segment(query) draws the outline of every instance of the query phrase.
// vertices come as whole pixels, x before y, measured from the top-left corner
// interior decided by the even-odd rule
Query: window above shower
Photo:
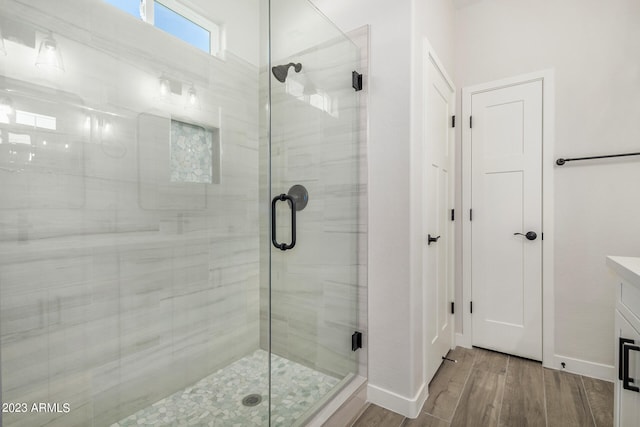
[[[211,21],[200,14],[174,0],[102,0],[153,26],[164,31],[205,52],[217,57],[222,57],[222,50],[221,46],[222,34],[221,26]]]

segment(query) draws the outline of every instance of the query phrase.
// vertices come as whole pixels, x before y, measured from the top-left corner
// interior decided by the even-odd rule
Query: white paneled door
[[[474,93],[471,98],[471,138],[469,142],[472,146],[471,233],[472,327],[473,345],[536,360],[542,360],[542,112],[542,81],[538,80]]]
[[[453,300],[453,223],[451,219],[451,209],[453,205],[453,193],[454,137],[450,119],[454,113],[454,89],[434,58],[430,57],[425,64],[427,75],[424,100],[426,112],[423,169],[423,188],[425,192],[423,199],[424,220],[423,225],[424,242],[423,259],[423,288],[425,292],[425,300],[426,360],[426,369],[427,379],[431,379],[442,362],[442,358],[452,348],[453,330],[450,304]]]

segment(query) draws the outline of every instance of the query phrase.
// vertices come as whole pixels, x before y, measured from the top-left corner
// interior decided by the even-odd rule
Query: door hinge
[[[470,312],[472,315],[473,311],[473,303],[474,302],[470,301]]]
[[[455,209],[451,209],[451,221],[455,221]]]
[[[359,91],[363,89],[363,75],[355,71],[353,71],[352,74],[352,87],[353,87],[355,91]]]
[[[454,128],[455,128],[455,116],[454,114],[451,118],[451,127]]]
[[[360,348],[362,348],[362,333],[358,331],[355,331],[352,336],[352,351],[356,351]]]
[[[469,218],[471,222],[473,219],[473,211],[474,210],[470,209]]]
[[[469,121],[469,125],[471,129],[473,126],[472,116],[470,116]]]
[[[455,303],[453,302],[451,302],[451,314],[455,314]]]

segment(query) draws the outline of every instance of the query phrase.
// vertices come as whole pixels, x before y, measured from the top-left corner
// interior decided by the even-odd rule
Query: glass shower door
[[[271,425],[301,425],[357,372],[357,353],[352,348],[352,338],[357,326],[359,207],[358,95],[352,86],[352,72],[358,69],[359,49],[307,1],[271,0],[270,84],[271,102],[271,197],[272,219],[270,287],[271,363]]]
[[[102,0],[0,0],[0,127],[0,399],[4,405],[0,420],[2,427],[70,427],[212,425],[268,426],[268,354],[260,348],[259,262],[260,258],[258,172],[258,64],[246,61],[230,48],[223,60],[205,52]],[[243,8],[243,19],[230,22],[227,27],[257,43],[257,1],[254,10]],[[232,16],[237,2],[230,0],[216,3],[217,16]],[[50,66],[40,63],[42,51]]]

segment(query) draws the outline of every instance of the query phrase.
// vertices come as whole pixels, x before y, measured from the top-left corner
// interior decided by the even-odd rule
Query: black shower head
[[[289,64],[274,66],[272,69],[273,74],[277,80],[283,83],[285,82],[288,74],[289,69],[292,65],[296,73],[298,73],[301,71],[302,67],[301,63],[289,63]]]

